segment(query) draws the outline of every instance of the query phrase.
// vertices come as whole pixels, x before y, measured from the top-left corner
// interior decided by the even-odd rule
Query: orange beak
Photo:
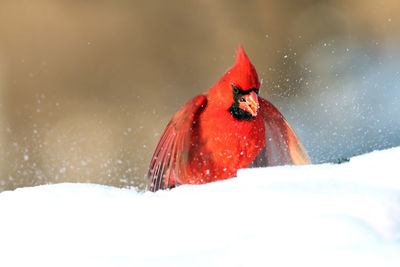
[[[245,95],[240,99],[239,104],[239,108],[240,108],[248,112],[254,117],[256,116],[259,108],[258,96],[257,95],[254,91],[251,91],[249,94]]]

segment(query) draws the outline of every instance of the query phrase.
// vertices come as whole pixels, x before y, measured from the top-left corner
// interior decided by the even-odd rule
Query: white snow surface
[[[349,163],[300,166],[289,166],[239,170],[237,178],[198,186],[185,185],[172,190],[140,193],[132,189],[122,189],[91,184],[58,184],[19,189],[0,193],[0,266],[7,266],[396,266],[400,266],[400,147],[351,158]]]

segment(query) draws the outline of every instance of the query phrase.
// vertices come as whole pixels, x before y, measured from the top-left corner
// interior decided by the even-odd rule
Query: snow
[[[305,166],[289,166],[239,170],[237,178],[199,186],[182,186],[169,191],[147,192],[143,193],[130,189],[122,189],[91,184],[58,184],[19,189],[0,193],[0,266],[400,266],[400,178],[400,147],[351,158],[349,163]]]

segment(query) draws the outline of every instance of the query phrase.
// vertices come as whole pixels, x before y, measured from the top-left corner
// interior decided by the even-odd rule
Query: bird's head
[[[209,101],[217,103],[233,115],[233,117],[239,120],[249,120],[257,116],[259,106],[258,97],[260,82],[256,71],[246,54],[242,46],[239,46],[236,55],[236,61],[233,67],[231,67],[209,91]]]

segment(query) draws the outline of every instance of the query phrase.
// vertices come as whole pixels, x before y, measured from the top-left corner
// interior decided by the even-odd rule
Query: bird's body
[[[196,184],[200,178],[201,182],[209,182],[228,178],[234,176],[238,169],[249,166],[254,159],[264,146],[265,139],[264,128],[264,124],[261,117],[255,119],[251,121],[230,120],[231,114],[223,109],[205,108],[198,117],[191,133],[191,144],[189,151],[188,163],[186,168],[187,178],[187,183]]]
[[[236,64],[227,73],[203,95],[198,96],[188,101],[172,118],[160,140],[151,162],[148,175],[151,180],[151,190],[155,191],[159,189],[171,188],[181,184],[200,184],[229,178],[235,176],[238,169],[253,166],[268,166],[290,164],[305,164],[310,163],[307,154],[298,138],[278,110],[266,100],[258,97],[260,83],[256,72],[249,60],[242,47],[239,47]]]

